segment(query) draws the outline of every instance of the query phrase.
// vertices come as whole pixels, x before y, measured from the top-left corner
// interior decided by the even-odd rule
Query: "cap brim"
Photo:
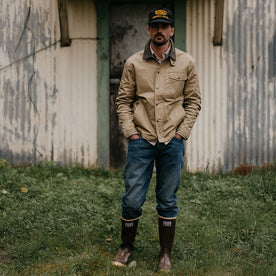
[[[168,24],[173,25],[173,22],[170,21],[165,19],[159,18],[158,19],[152,20],[148,22],[148,25],[155,23],[167,23]]]

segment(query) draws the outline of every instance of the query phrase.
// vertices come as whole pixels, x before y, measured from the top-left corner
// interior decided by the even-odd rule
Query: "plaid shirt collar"
[[[151,48],[151,40],[149,40],[146,45],[144,50],[143,59],[147,60],[152,58],[158,61],[158,59]],[[176,59],[176,57],[174,44],[172,40],[170,40],[170,46],[167,52],[163,54],[166,54],[166,58],[171,58],[174,62]]]

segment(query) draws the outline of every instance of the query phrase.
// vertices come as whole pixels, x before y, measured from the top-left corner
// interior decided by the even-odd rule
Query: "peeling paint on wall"
[[[0,25],[0,111],[3,116],[0,119],[0,158],[4,158],[13,163],[34,163],[46,160],[53,160],[68,165],[79,163],[88,166],[94,165],[97,159],[96,152],[97,145],[96,136],[96,109],[90,108],[96,101],[96,39],[96,24],[94,3],[88,0],[80,2],[75,0],[69,0],[71,31],[75,34],[82,33],[83,37],[75,36],[71,48],[64,50],[60,48],[60,43],[57,1],[38,1],[0,0]],[[88,152],[74,146],[81,143],[86,146],[88,142],[90,150]],[[66,143],[67,137],[70,137],[70,142]],[[75,129],[71,128],[73,120]],[[83,29],[88,31],[83,34]],[[82,10],[81,14],[76,12]],[[82,118],[93,118],[89,120]],[[73,111],[77,109],[78,113]]]
[[[59,29],[57,1],[32,0],[27,1],[13,0],[0,0],[0,158],[4,158],[13,163],[32,163],[47,160],[57,161],[65,165],[82,164],[86,166],[94,166],[97,160],[97,54],[96,11],[93,0],[68,0],[69,29],[73,44],[67,48],[59,48]],[[222,47],[213,47],[212,40],[215,0],[187,0],[187,51],[195,57],[198,65],[203,99],[202,110],[187,144],[187,168],[192,171],[205,170],[213,172],[231,170],[242,164],[259,165],[276,161],[276,119],[275,108],[276,104],[275,67],[276,46],[275,37],[276,33],[275,26],[276,4],[274,0],[255,1],[251,0],[225,1],[225,17]],[[136,31],[129,26],[129,33]]]
[[[187,144],[187,166],[190,171],[206,170],[210,172],[222,171],[226,172],[247,163],[251,166],[256,166],[276,162],[276,117],[275,40],[275,24],[276,16],[275,1],[271,0],[258,1],[248,0],[225,1],[223,43],[222,47],[212,47],[212,33],[214,29],[214,16],[215,0],[192,0],[187,2],[187,51],[195,57],[198,64],[202,95],[202,110]]]
[[[270,131],[274,134],[276,130],[273,118],[275,118],[275,101],[273,85],[275,82],[275,78],[271,76],[271,64],[274,58],[269,54],[270,42],[273,38],[271,29],[275,28],[275,6],[272,6],[270,0],[264,1],[238,1],[234,7],[234,11],[229,10],[230,4],[228,7],[228,17],[232,17],[230,21],[227,25],[227,35],[225,38],[225,54],[227,58],[228,83],[227,81],[228,91],[227,119],[228,125],[228,133],[225,169],[235,168],[242,164],[261,165],[275,161],[276,156],[275,147],[275,135],[269,133]]]

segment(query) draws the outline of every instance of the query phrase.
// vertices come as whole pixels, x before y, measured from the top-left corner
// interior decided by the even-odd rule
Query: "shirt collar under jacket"
[[[174,44],[172,40],[170,38],[170,47],[169,52],[167,56],[171,61],[171,65],[175,65],[176,57]],[[143,59],[147,60],[148,59],[152,59],[150,58],[156,59],[152,53],[150,47],[151,40],[149,40],[146,45],[144,50]]]
[[[150,49],[152,54],[158,62],[159,63],[160,63],[168,57],[169,52],[171,48],[171,43],[169,46],[166,52],[162,54],[162,60],[158,58],[153,49],[152,50],[151,42],[150,44]]]

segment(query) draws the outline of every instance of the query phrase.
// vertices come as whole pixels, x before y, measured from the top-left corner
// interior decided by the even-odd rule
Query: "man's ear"
[[[174,32],[175,28],[173,27],[172,26],[170,36],[171,38],[174,34]]]
[[[147,31],[149,35],[150,33],[150,28],[151,27],[147,26]]]

